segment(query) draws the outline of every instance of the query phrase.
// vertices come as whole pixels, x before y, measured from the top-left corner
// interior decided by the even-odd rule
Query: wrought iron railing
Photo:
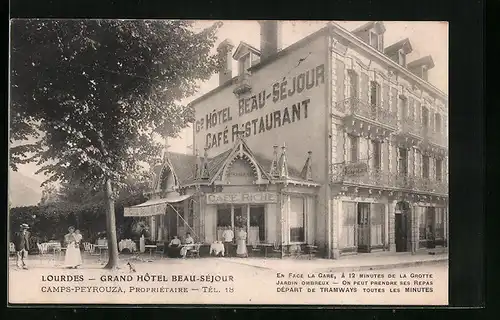
[[[404,118],[399,121],[399,124],[398,128],[401,133],[407,133],[412,134],[415,136],[422,138],[426,135],[426,128],[420,123],[419,123],[413,119],[409,118]]]
[[[435,132],[431,130],[428,130],[426,133],[426,138],[433,143],[440,146],[447,147],[448,147],[448,141],[446,135],[440,132]]]
[[[371,167],[367,161],[359,161],[348,163],[339,163],[331,165],[331,182],[335,184],[349,184],[363,186],[367,186],[382,187],[394,189],[410,190],[429,193],[448,194],[448,185],[446,182],[420,177],[398,174]]]
[[[384,109],[377,105],[370,104],[361,100],[357,98],[348,98],[342,101],[341,101],[336,104],[336,109],[341,112],[347,115],[354,115],[359,116],[393,127],[397,127],[397,115],[389,110]]]

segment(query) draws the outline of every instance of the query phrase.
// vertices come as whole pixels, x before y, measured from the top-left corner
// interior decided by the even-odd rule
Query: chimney
[[[218,55],[219,61],[219,85],[222,85],[231,79],[232,79],[232,50],[234,46],[230,40],[227,39],[221,42],[217,48]]]
[[[260,28],[260,40],[261,61],[265,60],[271,56],[277,53],[281,48],[281,22],[276,20],[259,20]]]

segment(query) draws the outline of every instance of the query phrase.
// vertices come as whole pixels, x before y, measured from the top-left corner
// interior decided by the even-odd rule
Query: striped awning
[[[165,198],[150,200],[140,204],[130,207],[124,207],[124,217],[139,217],[159,215],[165,214],[168,203],[174,203],[183,201],[192,196],[190,195],[170,195]]]

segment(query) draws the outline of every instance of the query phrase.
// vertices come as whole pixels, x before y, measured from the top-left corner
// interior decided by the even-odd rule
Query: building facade
[[[423,250],[437,246],[446,246],[448,237],[448,195],[447,96],[427,81],[427,75],[434,66],[430,55],[408,63],[405,56],[413,50],[409,38],[384,47],[385,25],[381,22],[371,22],[351,32],[333,23],[283,50],[280,44],[280,26],[278,21],[261,21],[261,48],[257,49],[243,42],[235,48],[228,39],[218,46],[220,61],[219,86],[191,103],[195,110],[193,155],[167,154],[163,162],[153,169],[151,201],[126,210],[126,215],[148,216],[157,241],[191,230],[199,241],[209,243],[220,239],[224,227],[247,229],[249,243],[267,243],[280,248],[285,255],[302,250],[309,245],[317,246],[325,257],[336,258],[346,254],[367,253],[381,250],[398,252]],[[239,67],[235,76],[231,68],[231,59],[237,59]]]

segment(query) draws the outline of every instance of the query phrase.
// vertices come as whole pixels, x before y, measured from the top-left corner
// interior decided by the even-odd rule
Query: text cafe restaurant
[[[151,198],[145,203],[125,209],[125,216],[145,217],[149,221],[153,241],[168,241],[175,235],[183,239],[188,231],[196,241],[208,245],[222,240],[224,228],[243,229],[247,232],[247,245],[271,247],[285,256],[315,250],[322,256],[336,258],[343,254],[383,250],[396,251],[408,251],[416,245],[425,246],[425,230],[430,225],[441,231],[441,238],[448,239],[446,219],[442,218],[438,226],[438,214],[430,215],[431,209],[445,214],[447,193],[387,192],[386,186],[355,187],[333,183],[332,164],[344,162],[352,158],[352,144],[343,129],[348,127],[332,117],[331,107],[344,86],[349,66],[349,59],[335,52],[333,35],[340,34],[366,52],[368,46],[335,24],[331,24],[284,49],[279,51],[279,21],[261,21],[261,50],[242,42],[235,48],[227,39],[218,46],[219,57],[222,62],[219,72],[219,86],[190,103],[196,112],[193,127],[193,154],[166,152],[163,161],[153,168]],[[371,123],[363,128],[386,139],[394,132],[379,123]],[[394,146],[384,142],[383,159],[384,166],[396,166]],[[359,155],[370,150],[369,138],[359,137]],[[238,74],[233,76],[232,59],[238,62]]]

